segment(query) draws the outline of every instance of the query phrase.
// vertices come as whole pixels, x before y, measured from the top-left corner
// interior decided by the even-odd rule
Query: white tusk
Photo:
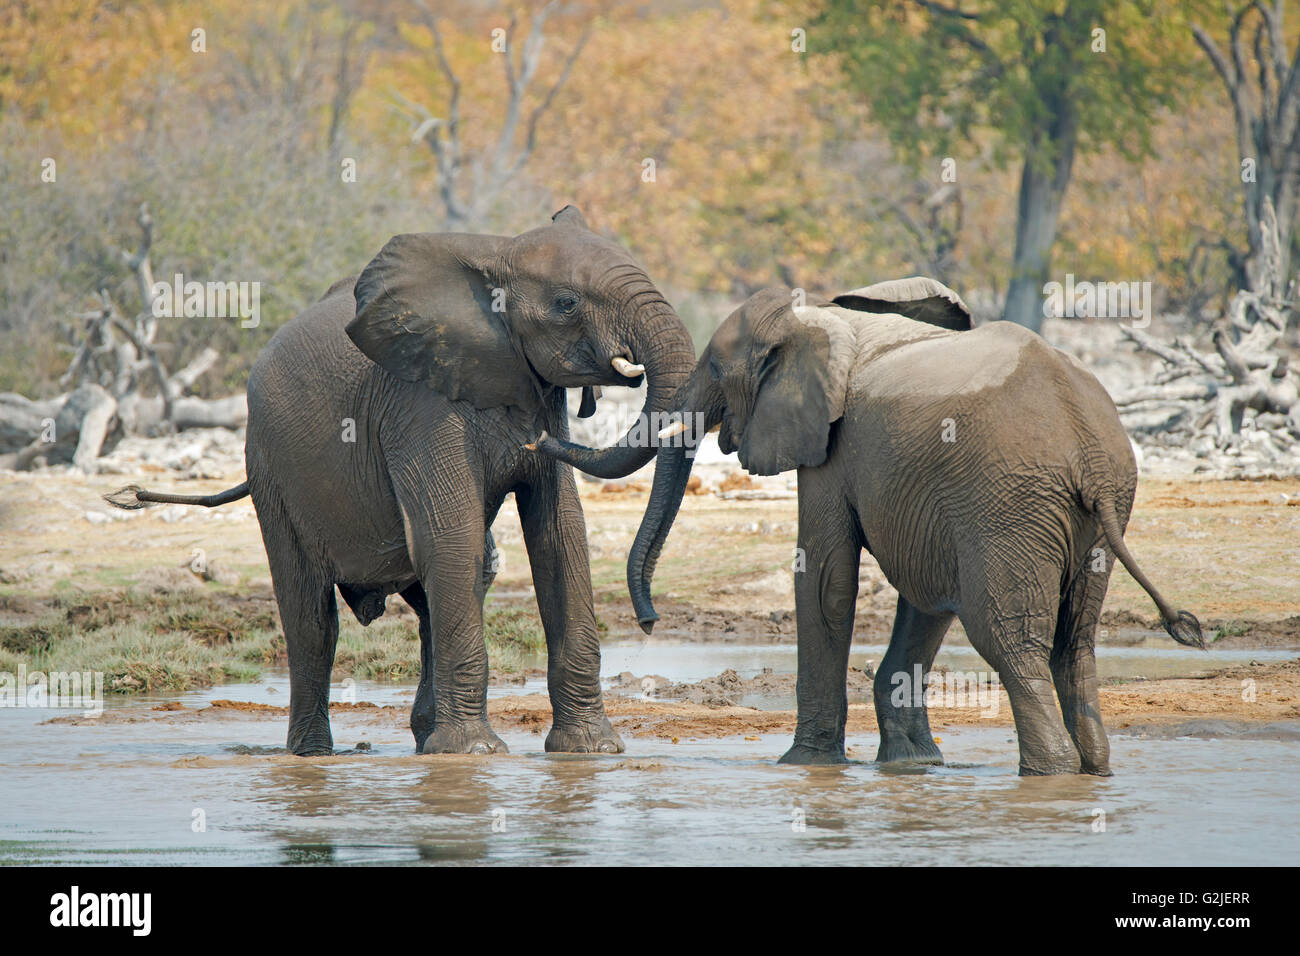
[[[631,363],[626,359],[620,356],[616,356],[610,361],[615,370],[625,377],[636,377],[645,373],[645,366]]]
[[[688,427],[684,421],[678,421],[659,431],[657,437],[661,440],[666,440],[687,431]]]

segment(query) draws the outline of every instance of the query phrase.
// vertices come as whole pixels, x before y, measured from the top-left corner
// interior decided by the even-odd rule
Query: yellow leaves
[[[186,15],[181,3],[108,6],[89,0],[46,0],[20,6],[11,5],[0,21],[0,104],[18,109],[26,118],[49,124],[74,145],[79,138],[99,135],[106,130],[126,132],[139,127],[138,105],[151,94],[150,83],[155,82],[165,59],[188,46],[188,34],[195,17]]]

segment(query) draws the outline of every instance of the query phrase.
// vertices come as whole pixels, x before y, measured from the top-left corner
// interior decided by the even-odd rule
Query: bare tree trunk
[[[1017,213],[1016,241],[1011,278],[1004,307],[1003,318],[1037,331],[1041,330],[1043,318],[1043,286],[1049,279],[1051,249],[1055,242],[1062,202],[1071,176],[1077,136],[1077,125],[1072,106],[1062,98],[1057,104],[1050,124],[1040,137],[1038,146],[1027,149],[1021,179]]]
[[[244,394],[208,401],[184,394],[221,358],[215,349],[207,348],[176,374],[168,374],[154,339],[158,326],[153,314],[153,278],[150,256],[154,225],[146,205],[141,205],[137,221],[141,229],[141,243],[135,252],[122,251],[122,259],[135,275],[143,305],[133,321],[124,320],[106,289],[98,293],[98,308],[78,316],[84,324],[83,337],[61,382],[73,390],[56,399],[37,403],[15,394],[0,395],[0,466],[26,470],[41,460],[51,464],[70,460],[75,467],[91,472],[107,441],[119,434],[153,433],[199,427],[241,428],[247,421],[247,402]],[[157,385],[155,395],[143,394],[146,379]]]
[[[1194,38],[1208,57],[1225,88],[1233,110],[1236,143],[1241,169],[1243,211],[1247,223],[1246,251],[1234,250],[1228,259],[1238,273],[1235,280],[1240,289],[1258,290],[1276,266],[1266,262],[1264,204],[1269,201],[1276,216],[1276,232],[1280,246],[1280,273],[1284,282],[1290,277],[1292,236],[1297,210],[1297,192],[1300,188],[1300,45],[1289,55],[1284,27],[1285,0],[1270,3],[1255,0],[1236,9],[1227,38],[1227,54],[1199,24],[1193,27]],[[1253,13],[1256,17],[1253,42],[1249,47],[1255,63],[1248,63],[1247,21]]]

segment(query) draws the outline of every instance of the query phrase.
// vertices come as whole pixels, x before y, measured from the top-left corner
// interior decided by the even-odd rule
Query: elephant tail
[[[1164,628],[1175,641],[1186,646],[1206,649],[1199,620],[1188,611],[1176,609],[1164,599],[1147,577],[1125,545],[1113,502],[1105,495],[1096,498],[1091,509],[1100,521],[1108,543],[1118,559],[1138,584],[1147,592],[1159,609]]]
[[[150,492],[137,485],[129,485],[111,494],[103,496],[104,500],[118,508],[133,510],[144,508],[148,503],[166,503],[215,507],[239,500],[250,494],[249,483],[246,481],[230,489],[211,495],[178,495]]]

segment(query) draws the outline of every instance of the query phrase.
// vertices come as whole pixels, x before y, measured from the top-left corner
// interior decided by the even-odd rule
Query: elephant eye
[[[578,298],[575,294],[568,292],[558,294],[555,300],[555,307],[558,312],[563,315],[572,315],[577,309],[579,302]]]

